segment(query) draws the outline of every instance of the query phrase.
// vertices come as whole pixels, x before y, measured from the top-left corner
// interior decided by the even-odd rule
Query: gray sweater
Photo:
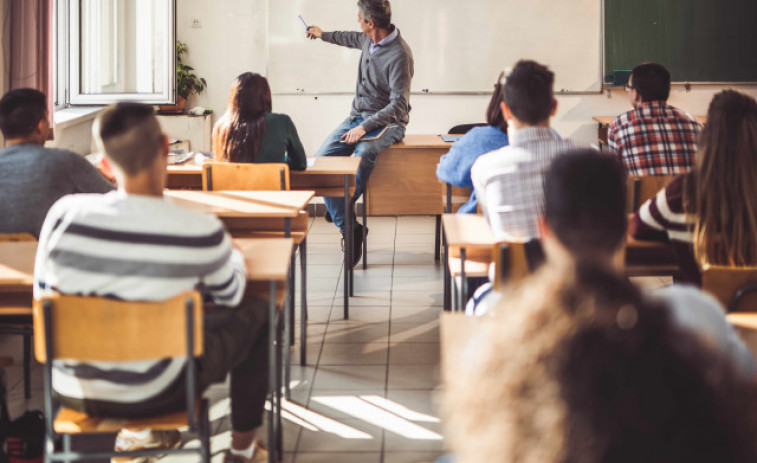
[[[83,157],[69,151],[57,149],[50,149],[31,144],[10,145],[0,151],[0,233],[29,233],[38,237],[44,220],[50,207],[62,196],[77,193],[103,193],[113,190],[114,186],[103,176]]]
[[[351,116],[363,116],[363,127],[368,132],[391,123],[397,123],[406,126],[409,121],[409,112],[411,108],[409,102],[411,81],[414,71],[413,57],[410,48],[400,35],[387,45],[376,50],[372,56],[369,52],[371,38],[361,32],[325,32],[321,35],[323,41],[352,48],[361,49],[362,53],[359,66],[355,97],[352,104]]]

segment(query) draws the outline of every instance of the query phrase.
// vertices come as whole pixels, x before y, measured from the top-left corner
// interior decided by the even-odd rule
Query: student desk
[[[611,122],[617,117],[615,116],[595,116],[592,118],[598,125],[598,141],[600,150],[605,146],[609,146],[608,141],[608,127]],[[706,123],[706,116],[694,116],[699,123],[703,125]]]
[[[360,158],[350,157],[318,157],[308,159],[308,168],[304,171],[290,171],[290,190],[304,190],[314,192],[316,196],[343,197],[347,206],[354,191],[355,178],[360,162]],[[168,165],[167,187],[173,189],[179,189],[202,190],[202,167],[194,164]],[[344,273],[344,319],[348,318],[349,308],[349,298],[354,292],[352,261],[352,233],[349,229],[345,236],[344,265],[349,271]],[[364,238],[363,243],[363,265],[366,266],[367,244]],[[345,206],[346,214],[351,214],[352,208]],[[345,220],[350,229],[352,225],[353,220]]]
[[[269,393],[276,420],[268,420],[269,449],[281,448],[281,377],[277,374],[281,360],[281,333],[277,328],[281,311],[286,321],[288,310],[277,311],[279,288],[286,287],[294,241],[290,238],[268,238],[264,239],[235,239],[234,243],[243,253],[247,270],[248,290],[269,300],[269,333],[271,345],[269,352]],[[0,247],[0,300],[4,306],[10,301],[17,303],[19,309],[32,310],[33,272],[37,246],[37,242],[1,242]],[[284,322],[285,334],[289,323]],[[288,347],[283,353],[289,352]],[[275,437],[277,441],[269,440]]]

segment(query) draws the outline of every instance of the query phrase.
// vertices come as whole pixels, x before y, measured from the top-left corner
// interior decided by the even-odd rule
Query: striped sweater
[[[41,232],[35,267],[35,297],[53,290],[65,294],[97,295],[137,301],[160,301],[189,290],[198,289],[214,302],[232,307],[241,301],[246,281],[246,269],[242,255],[232,247],[230,238],[217,218],[181,208],[162,198],[126,194],[120,191],[101,195],[74,195],[63,197],[50,209]],[[174,358],[120,363],[55,361],[53,373],[53,385],[56,392],[67,398],[130,403],[145,401],[161,393],[181,374],[186,358]]]
[[[657,241],[668,241],[679,264],[681,281],[701,285],[701,276],[698,264],[694,256],[693,247],[693,216],[692,211],[684,211],[684,192],[686,179],[693,174],[684,174],[675,178],[668,186],[642,205],[634,216],[631,226],[631,233],[633,237],[640,240]]]

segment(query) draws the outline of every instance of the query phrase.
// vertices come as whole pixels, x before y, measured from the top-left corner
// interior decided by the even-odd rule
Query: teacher
[[[323,32],[319,26],[308,26],[307,37],[311,39],[319,38],[326,42],[362,50],[358,72],[356,91],[350,114],[328,137],[315,155],[320,156],[349,156],[353,154],[361,158],[352,204],[364,193],[366,183],[375,165],[378,154],[381,150],[403,139],[411,108],[409,103],[410,87],[413,74],[413,59],[411,50],[391,21],[391,6],[389,0],[358,0],[358,19],[362,32]],[[343,199],[327,197],[325,203],[335,225],[345,234],[345,207]],[[353,267],[357,264],[362,256],[363,228],[355,219],[353,214],[354,225],[353,246]],[[374,139],[374,132],[381,134]],[[361,140],[368,134],[369,140]]]

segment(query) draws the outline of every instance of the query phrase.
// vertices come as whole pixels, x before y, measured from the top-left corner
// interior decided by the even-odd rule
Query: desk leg
[[[363,270],[367,269],[367,212],[367,198],[368,192],[367,181],[363,195],[363,208],[362,212],[363,224],[363,240],[362,249],[363,247],[362,262]]]
[[[349,180],[349,175],[345,175],[344,179],[345,183],[344,199],[345,205],[345,235],[344,266],[344,319],[349,319],[349,314],[350,276],[352,257],[352,221],[350,209]]]
[[[465,268],[466,254],[466,250],[463,246],[460,250],[461,266],[461,274],[460,297],[460,310],[464,312],[466,303],[467,293],[467,282]]]
[[[275,463],[276,459],[276,446],[277,442],[276,431],[276,417],[277,411],[276,406],[277,384],[276,351],[275,345],[276,339],[276,323],[277,319],[276,296],[276,282],[272,280],[269,284],[269,360],[269,391],[268,391],[271,414],[267,423],[267,443],[269,450],[268,463]]]
[[[307,271],[306,269],[307,241],[305,238],[300,245],[301,280],[301,309],[300,332],[300,365],[304,366],[306,364],[307,330],[308,313],[307,306]]]

